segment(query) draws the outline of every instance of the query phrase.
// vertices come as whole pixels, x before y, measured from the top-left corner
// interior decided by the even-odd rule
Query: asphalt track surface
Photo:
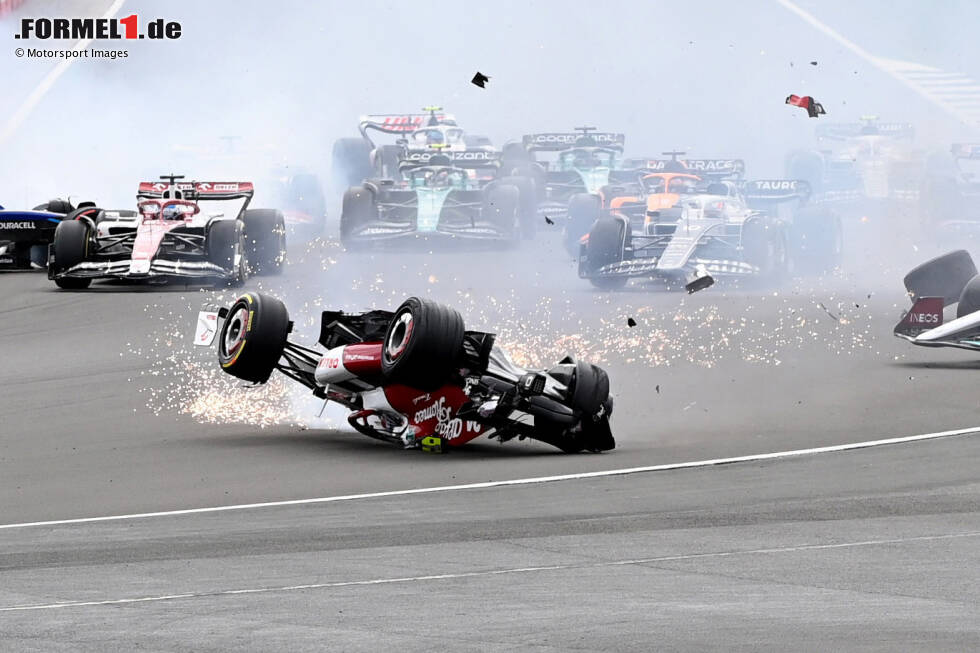
[[[728,649],[966,650],[980,645],[976,584],[980,446],[974,434],[945,439],[758,463],[344,502],[0,530],[0,635],[10,649],[119,650],[337,649],[571,650]],[[425,294],[457,305],[472,328],[496,328],[516,356],[550,363],[566,349],[601,362],[610,370],[616,401],[613,426],[619,447],[609,454],[568,456],[532,442],[478,443],[444,457],[401,451],[315,419],[318,404],[286,390],[243,391],[215,372],[212,352],[188,346],[199,306],[235,294],[179,285],[150,287],[97,284],[85,292],[59,291],[39,273],[0,274],[0,425],[0,525],[477,483],[791,450],[976,426],[974,378],[980,364],[963,351],[911,350],[889,333],[906,302],[898,280],[911,259],[863,269],[861,262],[881,241],[866,223],[852,223],[852,252],[842,274],[789,281],[776,288],[718,286],[691,296],[646,287],[611,295],[588,288],[548,233],[513,251],[346,253],[328,241],[291,248],[292,265],[283,277],[252,282],[287,299],[302,343],[316,338],[309,319],[321,308],[393,307],[409,293]]]

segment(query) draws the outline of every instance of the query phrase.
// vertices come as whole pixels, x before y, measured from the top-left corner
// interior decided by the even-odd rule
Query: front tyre
[[[219,220],[211,223],[208,230],[207,243],[209,261],[232,274],[228,282],[233,285],[241,285],[247,276],[247,269],[245,251],[245,242],[243,224],[237,220]]]
[[[265,383],[269,378],[283,352],[290,327],[288,313],[283,303],[272,296],[250,292],[239,297],[229,310],[219,335],[218,354],[219,362],[224,372],[249,382]]]
[[[54,254],[54,264],[57,272],[62,272],[85,261],[88,256],[89,245],[91,241],[90,229],[87,223],[79,220],[64,220],[56,227],[53,240]],[[91,284],[91,278],[80,278],[63,277],[54,279],[57,286],[63,289],[85,289]]]

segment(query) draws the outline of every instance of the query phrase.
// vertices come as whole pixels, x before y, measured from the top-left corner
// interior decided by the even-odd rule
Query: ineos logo
[[[910,313],[909,317],[909,321],[913,323],[926,324],[926,323],[935,324],[939,323],[940,319],[939,314],[933,313]]]

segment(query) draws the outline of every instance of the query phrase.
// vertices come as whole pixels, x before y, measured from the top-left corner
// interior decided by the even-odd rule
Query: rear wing
[[[530,152],[538,151],[549,152],[556,152],[579,146],[604,147],[621,151],[625,148],[625,134],[608,132],[592,132],[587,134],[579,133],[541,133],[524,135],[521,140],[525,148]]]
[[[738,159],[667,159],[638,158],[634,159],[625,159],[624,168],[633,168],[645,170],[652,172],[680,172],[678,165],[682,166],[684,172],[707,178],[711,177],[718,178],[730,177],[739,178],[744,174],[745,166],[744,160]]]
[[[812,192],[809,183],[803,180],[776,179],[749,180],[742,184],[741,190],[747,202],[751,204],[759,204],[778,203],[793,200],[805,202],[810,198]]]
[[[821,139],[843,141],[863,135],[878,135],[911,140],[915,135],[915,129],[911,123],[889,122],[860,122],[856,123],[834,123],[816,126],[815,135]]]
[[[176,196],[175,191],[179,192],[183,199],[194,200],[200,199],[215,200],[251,199],[254,194],[254,187],[252,182],[177,182],[173,183],[145,181],[140,183],[137,194],[137,199],[156,199]]]
[[[359,131],[366,137],[366,130],[370,129],[389,134],[408,134],[431,124],[438,125],[456,125],[456,120],[451,114],[441,113],[423,114],[372,114],[361,116],[359,122]]]
[[[437,156],[444,157],[450,160],[453,166],[461,168],[473,168],[498,167],[502,157],[502,153],[498,151],[491,151],[480,149],[457,151],[442,149],[429,149],[425,150],[408,150],[402,153],[399,158],[399,169],[430,165],[431,159]]]
[[[970,159],[975,160],[980,159],[980,143],[954,143],[951,147],[951,152],[955,160],[956,159]]]

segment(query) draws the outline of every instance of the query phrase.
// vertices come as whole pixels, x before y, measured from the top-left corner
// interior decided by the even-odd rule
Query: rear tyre
[[[821,274],[831,271],[840,265],[843,249],[843,237],[841,221],[836,212],[813,207],[805,207],[795,213],[790,233],[790,240],[796,272]]]
[[[358,229],[370,223],[375,219],[377,212],[374,207],[374,194],[363,186],[355,186],[344,193],[344,202],[340,214],[340,240],[346,248],[351,246],[351,239]]]
[[[525,176],[508,176],[500,179],[500,184],[515,186],[519,192],[519,219],[522,237],[526,239],[532,239],[536,232],[537,220],[537,195],[536,184],[533,178]]]
[[[601,277],[591,276],[604,266],[624,260],[626,233],[627,226],[624,221],[614,218],[596,221],[589,232],[588,242],[585,248],[586,256],[584,262],[580,263],[584,272],[594,287],[605,290],[615,290],[625,286],[629,278],[625,276]]]
[[[290,327],[288,313],[283,303],[274,297],[257,293],[247,293],[236,300],[230,309],[219,334],[218,358],[223,371],[243,380],[255,383],[266,383],[283,352]]]
[[[607,373],[600,367],[581,361],[576,361],[575,373],[572,380],[570,390],[570,401],[571,407],[582,415],[586,419],[590,418],[596,414],[609,398],[609,382]]]
[[[332,171],[334,182],[337,188],[349,188],[372,176],[371,154],[372,148],[371,143],[363,138],[356,137],[338,139],[334,144],[332,152]]]
[[[464,335],[464,324],[461,316],[453,309],[429,300],[413,297],[408,299],[396,310],[384,337],[381,364],[383,375],[388,382],[404,384],[424,391],[435,390],[449,381],[458,368],[461,355]]]
[[[791,154],[787,160],[786,167],[786,176],[790,179],[807,181],[813,194],[821,192],[823,188],[824,170],[824,158],[819,152],[807,151],[799,151]]]
[[[748,263],[758,268],[758,279],[764,283],[774,281],[788,271],[787,240],[785,230],[779,225],[765,222],[758,219],[750,219],[742,227],[741,239],[743,260]]]
[[[54,254],[54,262],[57,272],[61,272],[87,260],[91,239],[90,228],[86,222],[74,220],[64,220],[56,227],[53,240]],[[58,287],[65,289],[85,289],[91,284],[91,278],[64,278],[55,278],[55,282]]]
[[[281,211],[274,209],[253,209],[244,211],[243,221],[246,250],[246,257],[253,273],[264,275],[276,275],[281,273],[284,267],[286,250],[284,217]]]
[[[905,287],[912,297],[913,301],[922,297],[943,297],[945,306],[958,302],[967,285],[977,274],[977,268],[968,252],[964,250],[956,250],[930,260],[914,268],[903,279]]]
[[[489,222],[493,223],[507,241],[517,240],[518,234],[521,192],[518,187],[509,183],[499,183],[487,188],[485,195],[483,207],[483,218]]]
[[[601,213],[601,200],[598,195],[583,193],[576,193],[570,198],[568,206],[568,220],[566,225],[564,238],[566,249],[574,258],[579,254],[579,244],[582,237],[589,232],[593,224],[599,220]]]

